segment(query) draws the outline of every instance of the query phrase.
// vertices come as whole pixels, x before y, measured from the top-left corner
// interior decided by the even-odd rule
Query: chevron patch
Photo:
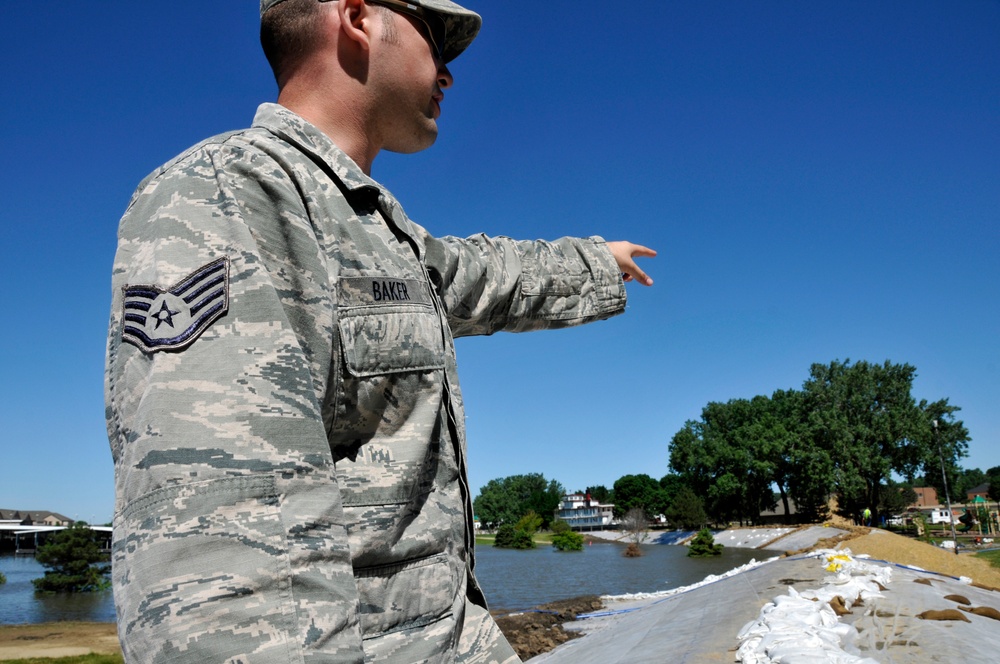
[[[223,257],[205,265],[166,290],[157,286],[136,285],[124,287],[122,340],[135,346],[147,353],[162,351],[180,351],[192,344],[213,322],[227,313],[229,305],[229,258]]]

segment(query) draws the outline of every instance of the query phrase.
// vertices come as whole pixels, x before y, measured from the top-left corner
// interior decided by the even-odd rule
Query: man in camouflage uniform
[[[392,195],[368,176],[378,150],[415,151],[434,143],[443,89],[453,83],[445,63],[462,52],[478,32],[481,17],[446,0],[338,0],[261,0],[262,41],[279,83],[278,104],[262,104],[250,129],[210,138],[160,168],[140,184],[120,224],[107,362],[106,394],[109,436],[117,475],[113,578],[120,636],[127,662],[514,662],[517,658],[489,616],[474,574],[471,498],[466,476],[464,420],[453,343],[454,336],[569,326],[615,315],[625,308],[624,278],[651,283],[632,258],[654,252],[626,242],[606,243],[599,238],[520,243],[506,238],[435,238],[408,219]]]

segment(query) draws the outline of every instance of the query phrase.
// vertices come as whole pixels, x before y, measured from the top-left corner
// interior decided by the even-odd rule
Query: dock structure
[[[44,540],[46,535],[63,530],[72,525],[72,520],[57,513],[45,511],[6,510],[0,509],[0,542],[13,540],[13,549],[15,554],[33,554]],[[87,525],[88,529],[107,534],[107,543],[104,548],[110,548],[111,527]]]

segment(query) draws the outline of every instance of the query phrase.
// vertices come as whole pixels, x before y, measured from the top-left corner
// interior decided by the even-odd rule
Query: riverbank
[[[600,597],[593,595],[543,604],[529,611],[506,614],[494,611],[494,617],[501,630],[511,645],[523,660],[548,652],[573,638],[579,637],[581,633],[574,631],[567,631],[563,626],[576,620],[579,615],[601,610],[605,606]]]

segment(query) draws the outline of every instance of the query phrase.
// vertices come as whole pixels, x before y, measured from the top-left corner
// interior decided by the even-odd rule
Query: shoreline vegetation
[[[114,623],[57,622],[31,625],[0,625],[0,660],[6,664],[121,664],[122,660]],[[1000,590],[1000,550],[960,554],[917,540],[881,530],[837,525],[848,534],[817,542],[811,549],[842,547],[850,549],[854,555],[866,554],[874,558],[956,577],[970,577],[976,585]],[[563,630],[562,624],[575,620],[579,614],[599,610],[605,605],[600,597],[589,596],[545,604],[532,611],[511,613],[501,610],[494,611],[497,622],[523,660],[548,651],[578,635],[572,631]],[[551,534],[539,533],[534,537],[537,545],[551,545]],[[477,546],[492,546],[492,536],[476,535]],[[587,537],[595,543],[614,543],[607,540]],[[806,551],[788,551],[785,555],[798,554]],[[775,555],[781,555],[781,551],[771,551]]]

